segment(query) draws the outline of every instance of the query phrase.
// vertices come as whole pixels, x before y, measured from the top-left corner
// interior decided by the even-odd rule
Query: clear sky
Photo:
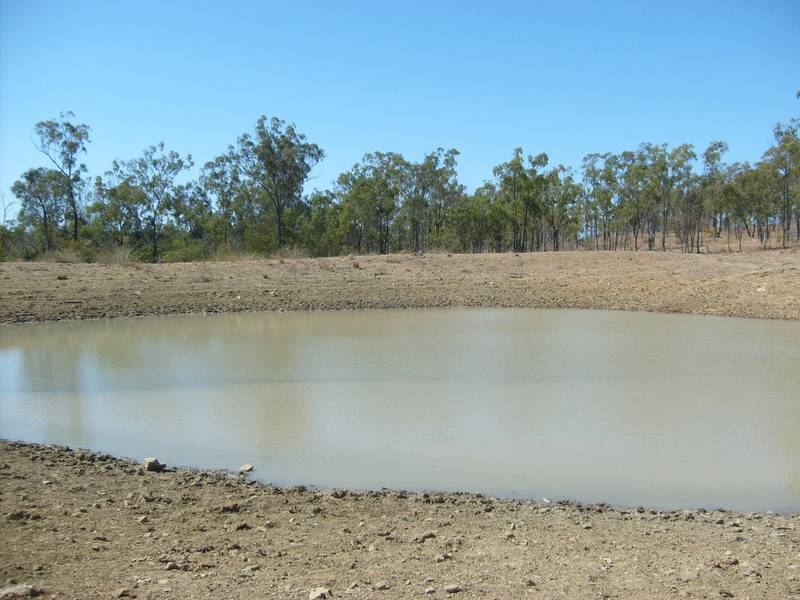
[[[439,146],[459,149],[459,177],[471,190],[491,175],[491,166],[508,159],[517,145],[529,153],[548,152],[552,162],[578,167],[585,153],[632,149],[641,142],[694,143],[701,151],[710,140],[723,139],[730,144],[729,160],[757,160],[770,141],[771,127],[800,113],[800,0],[689,2],[684,1],[476,2],[221,1],[78,1],[0,0],[0,189],[6,190],[25,169],[46,163],[31,145],[33,124],[69,109],[93,129],[86,162],[92,176],[105,172],[114,158],[134,158],[147,145],[161,141],[201,164],[220,153],[263,114],[289,120],[328,153],[308,189],[327,186],[368,151],[397,151],[415,160]]]

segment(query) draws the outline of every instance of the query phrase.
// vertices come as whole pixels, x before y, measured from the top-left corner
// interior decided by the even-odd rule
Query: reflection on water
[[[233,468],[244,462],[255,463],[259,478],[280,483],[311,483],[323,486],[464,489],[497,494],[660,506],[723,506],[742,509],[798,510],[800,497],[800,323],[624,312],[467,309],[457,310],[218,315],[13,326],[0,326],[0,433],[2,437],[82,446],[134,457],[156,455],[170,463]]]

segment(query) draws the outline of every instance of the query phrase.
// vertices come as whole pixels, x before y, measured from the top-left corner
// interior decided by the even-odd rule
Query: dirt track
[[[451,306],[505,306],[622,309],[800,320],[800,248],[736,254],[687,255],[678,253],[638,252],[577,252],[481,255],[372,256],[349,258],[299,259],[118,266],[90,264],[0,263],[0,322],[116,317],[178,313],[280,310],[444,307]]]
[[[28,584],[54,598],[307,598],[315,588],[328,588],[335,598],[691,598],[800,599],[800,514],[785,516],[709,511],[662,512],[493,499],[470,494],[434,494],[283,489],[252,483],[240,475],[186,470],[157,473],[143,472],[137,463],[86,452],[0,441],[0,582]],[[454,584],[461,590],[453,594],[445,590]]]

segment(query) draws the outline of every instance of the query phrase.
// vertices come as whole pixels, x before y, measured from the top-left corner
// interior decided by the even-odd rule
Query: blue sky
[[[397,151],[415,160],[439,146],[459,149],[459,177],[471,189],[490,177],[492,166],[509,158],[516,145],[530,153],[547,152],[553,162],[578,167],[585,153],[631,149],[641,142],[694,143],[701,151],[710,140],[723,139],[730,144],[729,160],[757,160],[770,141],[771,127],[800,113],[800,3],[794,0],[765,2],[398,2],[117,1],[89,2],[0,0],[0,187],[10,201],[10,185],[26,168],[46,164],[31,144],[33,124],[69,109],[92,128],[92,142],[85,160],[92,176],[106,172],[114,158],[132,159],[148,145],[160,141],[182,153],[191,153],[199,165],[220,153],[263,114],[292,121],[327,153],[308,189],[325,187],[369,150]]]

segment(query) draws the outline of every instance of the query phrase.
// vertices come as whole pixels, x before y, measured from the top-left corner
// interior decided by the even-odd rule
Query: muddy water
[[[0,437],[62,443],[138,458],[153,455],[171,464],[232,468],[253,462],[259,479],[334,487],[469,490],[508,496],[564,498],[661,507],[724,507],[748,510],[800,510],[800,323],[691,316],[596,311],[467,309],[459,310],[220,315],[12,326],[0,327]]]

